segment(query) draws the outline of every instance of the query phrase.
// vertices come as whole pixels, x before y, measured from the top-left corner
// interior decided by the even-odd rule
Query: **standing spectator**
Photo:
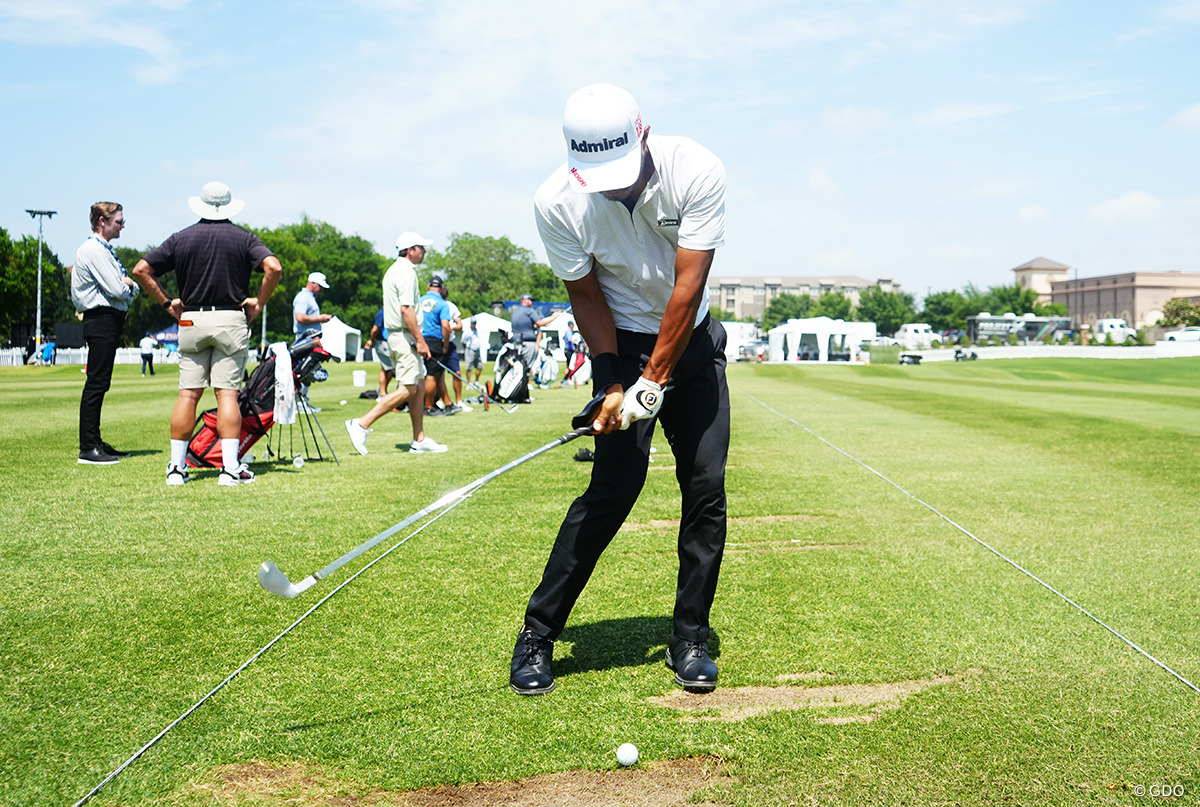
[[[445,365],[453,372],[451,381],[455,396],[453,407],[457,412],[469,412],[473,411],[472,407],[462,401],[462,386],[459,350],[455,340],[455,331],[461,334],[464,329],[460,310],[457,305],[448,299],[448,289],[444,279],[440,295],[445,299],[450,312],[451,332],[447,345]],[[447,392],[443,391],[443,399],[448,409],[452,406]],[[443,380],[443,389],[445,385]]]
[[[430,352],[430,357],[426,359],[425,396],[425,416],[453,415],[458,411],[451,407],[444,410],[438,406],[438,401],[445,397],[446,393],[443,364],[446,360],[446,346],[450,341],[451,328],[450,309],[441,293],[444,286],[443,280],[435,274],[429,282],[427,292],[419,301],[419,311],[423,321],[422,334]]]
[[[155,375],[153,364],[153,350],[157,347],[157,343],[148,331],[140,341],[139,345],[142,367],[142,376],[146,378],[146,371],[148,367],[151,376]]]
[[[510,687],[521,695],[537,695],[553,689],[552,648],[597,562],[636,502],[645,481],[655,424],[660,418],[673,450],[682,502],[677,544],[679,563],[672,628],[665,659],[680,686],[707,691],[717,686],[718,668],[708,651],[709,619],[723,553],[726,530],[725,471],[729,438],[729,398],[725,375],[725,330],[708,315],[707,280],[716,248],[724,244],[725,171],[718,158],[694,141],[683,137],[650,137],[633,96],[619,88],[599,83],[576,92],[567,102],[563,130],[569,157],[535,192],[535,217],[553,271],[565,284],[577,323],[591,349],[594,389],[602,398],[590,413],[596,435],[593,467],[588,488],[568,509],[539,582],[530,599],[512,657]]]
[[[463,334],[464,370],[465,377],[469,380],[471,371],[475,372],[474,382],[478,384],[484,366],[485,355],[481,337],[478,331],[476,317],[470,317],[469,322],[469,328]]]
[[[165,482],[173,487],[190,481],[184,462],[196,416],[196,410],[205,388],[212,387],[217,401],[217,433],[220,440],[223,466],[218,476],[218,485],[228,486],[253,483],[254,475],[238,456],[241,419],[237,397],[243,381],[250,344],[249,323],[260,314],[278,284],[283,269],[279,261],[255,234],[229,220],[244,208],[244,200],[234,199],[225,183],[212,181],[204,185],[199,196],[188,198],[188,206],[201,220],[174,234],[140,260],[132,272],[142,287],[179,321],[180,390],[170,421],[171,447]],[[170,271],[176,274],[180,297],[169,298],[157,279]],[[257,296],[247,296],[252,272],[262,269],[263,276]]]
[[[388,332],[384,324],[384,309],[380,308],[377,313],[368,339],[364,344],[364,349],[373,350],[380,365],[378,397],[386,396],[391,379],[395,376],[395,366],[388,343]]]
[[[71,296],[77,312],[83,313],[83,335],[88,347],[86,378],[81,397],[79,413],[79,464],[110,465],[129,455],[112,447],[101,438],[100,423],[104,397],[110,387],[115,358],[130,302],[138,294],[138,288],[117,259],[111,242],[120,236],[125,224],[122,204],[111,202],[96,202],[90,209],[91,234],[78,249],[72,271]]]
[[[307,336],[319,336],[322,330],[322,324],[331,320],[333,316],[326,314],[321,314],[316,298],[317,291],[329,288],[325,275],[320,272],[309,273],[305,286],[293,298],[294,334],[297,341]]]
[[[395,365],[395,375],[399,386],[396,392],[381,397],[366,415],[344,422],[352,443],[360,455],[367,456],[366,439],[373,430],[369,427],[379,418],[407,402],[412,426],[413,439],[410,445],[410,453],[440,453],[448,450],[446,445],[438,443],[426,435],[423,428],[424,398],[421,387],[424,374],[424,361],[430,357],[430,350],[424,339],[417,311],[419,285],[415,267],[423,261],[431,241],[414,232],[404,232],[397,239],[398,258],[383,277],[384,323],[388,331],[388,342]]]
[[[511,314],[512,336],[518,345],[520,355],[529,371],[529,376],[531,381],[533,370],[538,362],[539,345],[540,335],[537,315],[533,308],[532,296],[528,293],[521,295],[518,305],[513,307]]]

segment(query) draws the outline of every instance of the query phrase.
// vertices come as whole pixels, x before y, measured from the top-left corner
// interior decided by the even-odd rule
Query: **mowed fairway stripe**
[[[905,496],[920,504],[960,532],[1051,592],[1125,643],[1130,647],[1194,691],[1200,693],[1200,688],[1080,604],[1003,553],[978,537],[965,527],[947,516],[935,507],[917,496],[870,465],[839,447],[799,421],[781,412],[752,394],[743,393],[748,398],[770,412],[805,431],[820,442],[853,462],[893,487]]]

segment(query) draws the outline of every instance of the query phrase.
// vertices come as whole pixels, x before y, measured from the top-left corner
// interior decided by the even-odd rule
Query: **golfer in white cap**
[[[306,284],[295,296],[293,300],[294,326],[294,333],[297,340],[305,336],[319,335],[322,330],[322,324],[332,320],[332,315],[321,313],[315,295],[322,289],[328,289],[329,285],[324,274],[320,272],[313,272],[308,275]]]
[[[417,304],[422,295],[415,267],[422,262],[432,241],[412,231],[401,234],[397,239],[398,258],[383,277],[384,326],[388,332],[388,343],[393,358],[398,388],[395,392],[379,397],[374,406],[366,415],[346,421],[345,426],[355,449],[362,455],[368,455],[366,440],[372,431],[371,426],[378,418],[407,403],[412,426],[412,440],[408,449],[413,453],[441,453],[447,451],[447,446],[439,443],[426,435],[423,428],[424,408],[423,380],[425,375],[424,361],[430,358],[431,352],[422,335],[422,324],[417,314]]]
[[[590,413],[596,435],[593,468],[588,489],[572,503],[561,526],[541,579],[529,601],[512,658],[510,685],[518,694],[537,695],[553,689],[552,648],[596,563],[634,505],[645,481],[655,424],[661,419],[675,457],[682,502],[678,544],[679,565],[672,630],[665,657],[678,685],[708,691],[717,685],[717,667],[708,650],[709,615],[716,588],[726,534],[725,468],[729,437],[729,400],[725,377],[725,331],[708,313],[707,279],[716,249],[724,244],[725,171],[719,159],[696,142],[682,137],[650,136],[634,97],[616,86],[596,83],[577,92],[566,103],[563,128],[568,160],[535,192],[535,218],[553,271],[566,285],[575,321],[592,352],[593,382],[598,401]]]

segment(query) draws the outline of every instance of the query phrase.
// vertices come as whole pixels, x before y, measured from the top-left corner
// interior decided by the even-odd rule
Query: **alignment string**
[[[871,466],[850,454],[821,436],[804,424],[777,410],[756,397],[747,393],[748,397],[768,410],[804,430],[822,443],[863,468],[926,508],[956,529],[1055,595],[1135,650],[1146,658],[1194,691],[1200,693],[1200,688],[1072,599],[954,521],[930,504],[910,492]]]
[[[196,710],[211,698],[294,629],[354,580],[405,543],[474,495],[472,491],[442,510],[419,527],[365,565],[315,604],[289,626],[256,652],[215,687],[173,721],[78,801],[73,807],[80,807]]]

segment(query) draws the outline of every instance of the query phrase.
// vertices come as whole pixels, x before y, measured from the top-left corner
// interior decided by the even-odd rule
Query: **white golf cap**
[[[325,275],[320,272],[316,272],[308,274],[307,282],[314,283],[314,282],[323,288],[329,288]]]
[[[425,247],[432,245],[433,241],[422,236],[416,232],[408,231],[398,236],[396,243],[396,247],[398,251],[402,251],[417,245]]]
[[[232,218],[240,213],[244,208],[245,204],[243,200],[232,198],[231,191],[227,185],[218,181],[213,181],[204,185],[199,196],[189,197],[188,202],[189,208],[202,219],[216,221]]]
[[[636,99],[624,90],[611,84],[592,84],[574,93],[567,101],[564,113],[563,131],[568,151],[568,168],[576,191],[587,193],[623,189],[637,182],[641,167],[641,139],[644,128]]]

